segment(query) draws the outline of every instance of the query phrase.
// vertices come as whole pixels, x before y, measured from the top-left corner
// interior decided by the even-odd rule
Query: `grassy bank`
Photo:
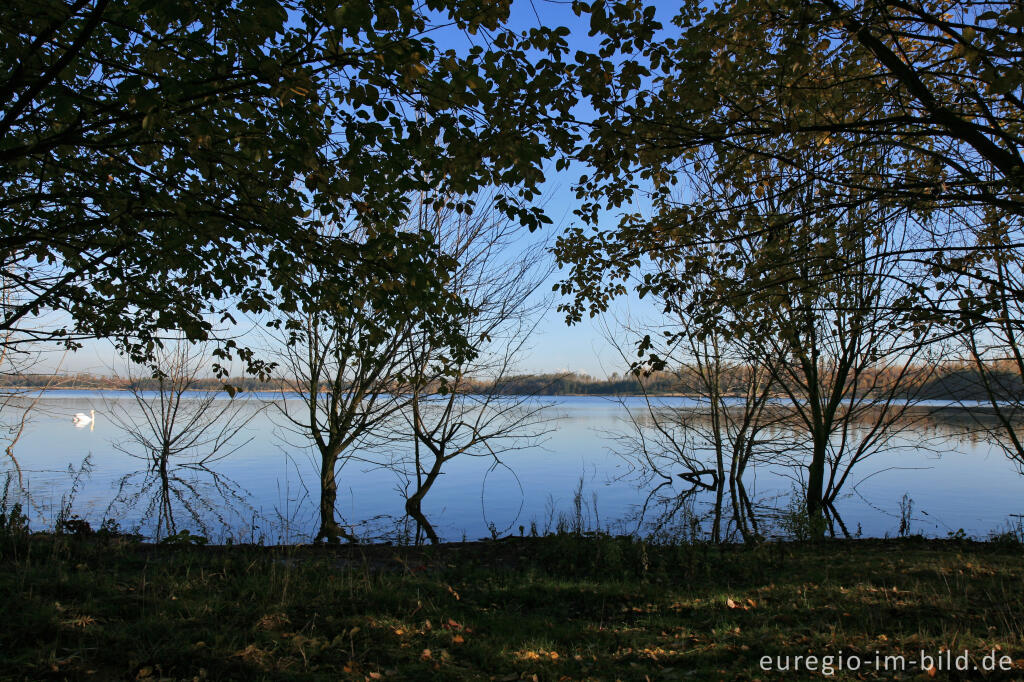
[[[7,679],[637,679],[788,679],[822,676],[820,672],[795,674],[761,670],[762,657],[839,656],[864,660],[858,674],[835,670],[836,679],[920,678],[919,655],[968,649],[972,667],[994,648],[1013,669],[987,675],[992,679],[1024,678],[1024,552],[1018,544],[919,540],[830,542],[823,545],[769,544],[757,547],[653,546],[624,539],[565,536],[450,545],[421,549],[388,547],[292,548],[155,546],[120,539],[40,535],[2,537],[0,587],[4,615],[0,631],[0,675]],[[877,670],[878,660],[903,655],[906,669]],[[979,671],[935,677],[977,679]]]

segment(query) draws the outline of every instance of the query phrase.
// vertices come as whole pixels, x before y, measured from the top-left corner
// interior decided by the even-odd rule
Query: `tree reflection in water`
[[[801,475],[808,450],[800,438],[800,431],[788,425],[788,412],[779,405],[769,426],[761,431],[758,441],[749,440],[754,455],[734,468],[738,448],[727,449],[723,468],[727,476],[718,477],[714,460],[721,449],[714,443],[714,428],[722,428],[723,420],[715,422],[704,405],[698,401],[691,407],[646,406],[629,414],[628,428],[614,434],[615,450],[629,465],[627,476],[646,496],[628,520],[630,532],[649,536],[704,541],[748,541],[760,538],[801,536],[799,507],[806,485]],[[911,433],[914,437],[888,442],[884,451],[891,455],[905,450],[935,456],[964,449],[967,453],[986,437],[991,445],[998,430],[984,427],[995,422],[983,407],[970,409],[944,405],[914,405],[904,413],[894,430]],[[827,536],[854,538],[858,533],[857,525],[849,526],[836,507],[852,466],[861,459],[828,459],[829,483],[822,511]],[[785,494],[752,496],[741,474],[756,464],[789,479],[793,490]],[[857,486],[880,473],[903,467],[888,464],[892,460],[878,459],[880,466],[862,471],[848,495],[860,495]],[[845,435],[847,449],[857,452],[860,424],[853,424]],[[721,442],[729,443],[736,438],[724,429]],[[741,476],[728,475],[736,470]]]
[[[145,390],[147,380],[130,366],[128,392],[132,396],[131,409],[118,400],[105,400],[110,420],[126,435],[123,441],[114,443],[115,448],[148,464],[145,469],[123,477],[105,518],[123,519],[134,513],[141,513],[136,530],[156,541],[178,533],[179,523],[186,519],[197,526],[204,535],[209,535],[217,522],[227,531],[247,528],[243,517],[237,518],[243,508],[252,513],[252,523],[247,526],[251,541],[256,539],[255,513],[246,501],[248,494],[238,484],[208,466],[232,454],[251,440],[239,438],[243,430],[262,410],[229,390],[227,399],[219,391],[199,390],[200,374],[209,364],[211,358],[204,345],[193,346],[181,338],[167,343],[154,353],[151,379],[157,384],[153,390]]]
[[[200,464],[187,464],[171,466],[165,461],[157,465],[125,475],[118,481],[116,494],[103,516],[124,523],[131,519],[130,531],[153,540],[160,540],[177,534],[183,530],[195,531],[206,537],[221,535],[240,541],[257,542],[262,540],[261,525],[265,522],[249,502],[250,495],[243,487],[225,475]]]

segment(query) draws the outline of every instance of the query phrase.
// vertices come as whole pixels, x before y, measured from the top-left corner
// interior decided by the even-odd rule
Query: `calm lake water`
[[[467,457],[454,460],[424,502],[424,511],[442,537],[449,540],[475,539],[492,534],[553,530],[559,519],[577,515],[574,493],[581,490],[579,513],[587,527],[620,532],[647,532],[658,515],[658,504],[650,504],[643,519],[638,515],[650,491],[631,472],[630,464],[613,450],[612,434],[627,431],[627,408],[641,409],[641,399],[626,399],[624,405],[605,398],[550,397],[551,430],[542,443],[503,455],[504,466],[495,467],[492,458]],[[888,450],[861,463],[835,506],[849,530],[867,537],[898,534],[902,500],[912,500],[910,532],[942,537],[959,529],[979,538],[1017,526],[1024,509],[1024,476],[983,433],[965,434],[963,425],[931,422],[899,435]],[[128,394],[112,392],[52,391],[36,405],[14,450],[29,497],[33,528],[51,526],[63,502],[96,528],[104,518],[115,517],[124,529],[136,529],[149,537],[167,532],[157,528],[161,509],[160,480],[146,472],[146,462],[119,450],[127,438],[108,413],[123,408],[137,417],[142,416]],[[238,450],[204,470],[173,467],[168,498],[176,529],[203,533],[213,541],[302,542],[316,531],[317,477],[313,454],[272,409],[258,414],[237,437]],[[340,472],[339,515],[368,539],[401,539],[403,509],[400,477],[372,462],[350,461]],[[781,532],[775,520],[795,488],[793,469],[759,465],[747,479],[747,491],[759,507],[766,536]],[[701,492],[686,509],[700,517],[710,506],[711,495]],[[663,503],[690,488],[680,480],[657,492]],[[82,429],[71,422],[73,414],[96,410],[95,423]],[[667,405],[686,406],[686,398],[664,399]],[[6,459],[0,472],[14,472],[12,463]],[[369,451],[368,460],[382,455]]]

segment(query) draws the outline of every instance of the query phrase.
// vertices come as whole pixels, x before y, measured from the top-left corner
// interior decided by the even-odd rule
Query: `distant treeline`
[[[506,377],[495,386],[497,393],[508,395],[620,395],[642,393],[645,389],[648,394],[692,394],[698,392],[697,387],[689,385],[676,375],[668,372],[656,372],[649,376],[637,378],[630,374],[622,376],[617,373],[613,374],[607,379],[598,379],[582,373],[538,374],[525,374]]]
[[[654,372],[647,376],[636,377],[631,374],[622,375],[614,374],[607,379],[597,379],[584,374],[529,374],[510,377],[496,386],[499,393],[513,395],[632,395],[644,393],[651,395],[700,395],[707,393],[693,372]],[[906,377],[907,395],[916,399],[980,401],[988,400],[990,390],[998,400],[1024,399],[1024,385],[1018,372],[1011,368],[990,370],[985,376],[987,385],[975,368],[960,363],[917,374],[930,377],[924,381]],[[726,395],[739,391],[743,383],[739,377],[747,370],[739,366],[723,372],[722,392]]]
[[[44,374],[0,374],[0,388],[38,388],[92,390],[127,390],[134,387],[143,390],[154,390],[160,387],[157,378],[148,377],[131,379],[98,375],[87,373],[52,375]],[[196,379],[192,388],[196,390],[223,390],[226,383],[242,391],[279,391],[283,382],[277,380],[261,381],[252,377],[235,377],[225,380],[210,377]]]
[[[686,372],[654,372],[647,376],[636,377],[631,374],[620,375],[616,372],[606,379],[598,379],[583,373],[524,374],[506,377],[496,384],[484,381],[467,382],[468,392],[482,392],[510,395],[635,395],[645,393],[652,395],[701,395],[705,390]],[[987,385],[973,367],[961,364],[939,369],[932,373],[930,379],[921,386],[908,385],[908,394],[920,399],[939,400],[988,400],[990,390],[999,400],[1024,399],[1024,385],[1019,374],[1010,368],[992,371],[986,375]],[[37,388],[99,390],[126,390],[133,387],[144,390],[155,390],[160,386],[156,378],[138,378],[133,380],[84,373],[59,375],[35,374],[16,374],[0,375],[0,388]],[[194,390],[222,390],[226,383],[243,392],[279,392],[286,383],[282,380],[261,381],[252,377],[234,377],[229,379],[201,378],[195,381]],[[731,392],[727,372],[723,393]],[[744,369],[738,366],[735,370],[738,376]]]
[[[1024,398],[1024,383],[1019,372],[1008,367],[989,370],[983,377],[975,368],[969,366],[953,368],[942,371],[922,388],[918,397],[926,399],[950,399],[987,401],[991,393],[997,400],[1019,400]]]

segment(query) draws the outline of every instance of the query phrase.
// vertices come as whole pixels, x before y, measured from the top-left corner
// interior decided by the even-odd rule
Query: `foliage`
[[[1004,156],[1014,152],[1020,125],[1017,96],[991,87],[995,71],[978,75],[955,46],[970,22],[981,43],[1012,30],[1016,14],[1001,2],[961,9],[956,3],[883,2],[843,5],[831,1],[766,3],[740,0],[713,4],[685,2],[669,28],[656,22],[654,8],[635,1],[576,3],[602,41],[598,53],[578,55],[577,81],[599,115],[578,154],[591,168],[577,183],[578,215],[595,229],[572,228],[559,241],[556,252],[570,269],[559,289],[573,298],[562,307],[571,322],[602,311],[629,287],[657,299],[669,321],[657,334],[639,332],[634,370],[663,369],[668,361],[693,363],[662,351],[713,337],[763,348],[775,387],[794,407],[806,446],[807,509],[811,519],[832,502],[856,463],[887,446],[914,390],[929,380],[914,363],[933,339],[996,312],[993,293],[979,301],[974,288],[984,277],[972,264],[995,253],[1020,259],[1007,237],[1018,227],[1020,177]],[[1008,71],[1018,70],[1007,38],[988,55]],[[849,425],[862,410],[877,415],[876,424],[857,434]],[[986,217],[972,227],[953,218],[965,209]],[[604,229],[604,211],[623,210],[614,229]],[[639,202],[650,210],[625,209]]]
[[[572,267],[560,288],[574,298],[563,306],[569,320],[602,311],[636,271],[643,273],[637,289],[641,295],[685,288],[691,272],[702,272],[713,256],[724,262],[726,272],[693,311],[712,321],[729,302],[751,300],[767,308],[775,306],[778,286],[789,282],[792,289],[827,287],[844,270],[857,265],[875,271],[874,259],[896,260],[902,267],[883,276],[905,289],[892,304],[910,327],[926,318],[964,327],[1002,318],[1001,303],[1021,291],[1014,277],[996,276],[993,262],[1018,262],[1022,215],[1021,113],[1020,10],[1012,1],[973,3],[875,0],[863,3],[737,0],[713,4],[686,1],[667,27],[656,20],[654,8],[635,1],[575,3],[602,42],[598,52],[577,55],[576,82],[597,114],[578,154],[590,167],[577,184],[578,214],[596,229],[572,228],[558,244],[560,261]],[[893,235],[903,224],[914,228],[907,236],[857,257],[842,253],[849,237]],[[604,229],[602,210],[624,210],[615,229]],[[815,276],[792,271],[799,263],[807,263]],[[800,246],[795,253],[784,247],[792,235]],[[642,213],[625,208],[631,203],[651,206]],[[877,224],[865,232],[860,226],[866,217]],[[750,259],[734,263],[737,249]],[[744,239],[757,248],[736,249]],[[711,192],[725,180],[726,192]]]
[[[535,31],[532,38],[505,37],[493,51],[447,47],[433,36],[500,35],[509,4],[438,0],[417,7],[389,4],[337,8],[312,0],[234,0],[230,2],[136,3],[125,0],[16,0],[0,9],[0,170],[3,276],[20,285],[0,318],[0,330],[27,329],[48,309],[68,313],[30,336],[74,343],[84,335],[111,336],[136,359],[145,359],[164,329],[179,329],[191,340],[209,338],[241,312],[274,317],[274,308],[294,309],[303,290],[294,273],[308,263],[327,271],[340,262],[374,275],[383,290],[404,287],[406,297],[429,306],[433,289],[416,285],[445,276],[430,260],[429,240],[397,234],[411,190],[458,196],[483,184],[504,187],[501,209],[533,228],[547,220],[530,206],[547,152],[544,114],[566,108],[559,89],[541,88],[531,95],[521,86],[527,78],[543,84],[565,50],[564,35],[548,28]],[[326,238],[321,226],[350,219],[372,227],[371,238],[357,241],[344,234]],[[245,348],[238,350],[251,369],[266,369],[264,361]],[[237,342],[221,337],[220,357],[228,357]],[[528,48],[550,56],[527,65]]]

